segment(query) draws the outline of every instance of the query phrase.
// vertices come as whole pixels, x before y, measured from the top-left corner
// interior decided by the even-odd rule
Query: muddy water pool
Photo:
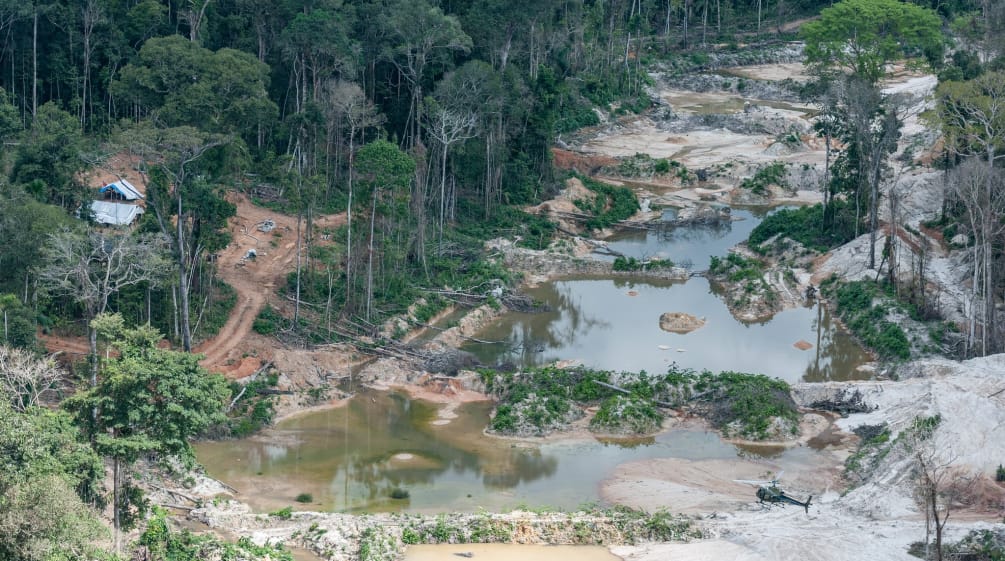
[[[262,513],[289,506],[303,510],[355,512],[399,511],[420,512],[476,511],[481,508],[499,512],[519,506],[571,509],[599,499],[599,485],[621,463],[652,458],[725,459],[741,457],[767,457],[787,465],[812,463],[815,452],[808,448],[743,448],[722,441],[716,433],[692,429],[671,430],[656,436],[629,440],[607,440],[587,436],[577,439],[534,443],[489,437],[483,434],[491,407],[489,403],[469,403],[457,408],[458,417],[445,425],[431,424],[436,418],[436,405],[410,399],[401,393],[368,391],[355,396],[346,406],[290,419],[254,437],[239,440],[197,443],[197,456],[209,474],[239,489],[238,498]],[[303,504],[294,501],[301,492],[311,494],[311,502]],[[408,491],[408,498],[392,499],[393,489]]]

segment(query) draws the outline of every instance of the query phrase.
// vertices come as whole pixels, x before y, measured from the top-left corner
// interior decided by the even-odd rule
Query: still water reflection
[[[522,504],[570,509],[599,498],[599,484],[618,464],[629,461],[661,457],[719,459],[752,456],[784,457],[787,462],[808,461],[813,452],[804,448],[752,452],[721,441],[715,433],[693,430],[675,430],[649,438],[627,441],[594,439],[529,444],[487,437],[482,432],[488,420],[490,403],[474,403],[458,407],[458,417],[446,425],[434,425],[436,406],[395,393],[369,392],[359,395],[343,408],[318,412],[285,421],[258,436],[240,440],[198,443],[197,456],[210,474],[239,489],[241,499],[260,511],[270,511],[294,504],[294,498],[301,493],[311,493],[313,502],[301,508],[342,511],[410,511],[425,512],[502,510]],[[409,491],[408,499],[393,499],[390,492],[397,487]]]
[[[628,257],[670,259],[680,265],[691,265],[695,270],[707,269],[711,255],[723,256],[727,254],[730,248],[746,240],[751,232],[764,217],[776,211],[758,207],[734,208],[732,212],[733,220],[719,224],[701,225],[691,225],[661,232],[652,230],[640,231],[636,230],[618,232],[606,240],[609,248]],[[663,217],[672,219],[674,215],[665,213]],[[613,260],[613,257],[602,257],[598,258]]]
[[[664,372],[672,362],[695,369],[726,370],[760,373],[792,382],[861,379],[869,377],[855,369],[870,359],[858,344],[835,324],[826,308],[817,306],[787,310],[762,323],[745,323],[735,320],[704,278],[695,278],[683,283],[586,278],[549,282],[528,291],[532,297],[550,304],[552,311],[534,314],[510,313],[479,333],[478,339],[501,342],[492,345],[472,343],[464,347],[489,364],[513,363],[518,366],[540,365],[563,359],[575,359],[594,368],[622,371]],[[668,333],[659,328],[659,316],[665,312],[683,312],[707,319],[704,327],[687,334]],[[800,350],[792,345],[801,339],[814,345],[808,350]]]

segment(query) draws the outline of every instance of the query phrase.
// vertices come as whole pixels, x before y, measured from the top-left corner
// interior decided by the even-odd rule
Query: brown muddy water
[[[816,382],[861,379],[870,377],[856,368],[871,359],[860,346],[834,322],[826,307],[816,306],[785,310],[763,323],[744,323],[735,319],[704,278],[694,278],[685,283],[596,278],[574,278],[546,283],[527,291],[530,296],[552,306],[550,311],[536,314],[508,313],[476,335],[480,340],[500,342],[492,344],[469,343],[464,346],[486,364],[512,364],[522,367],[547,364],[559,360],[576,360],[587,366],[606,370],[663,373],[671,363],[698,370],[752,372],[792,381]],[[660,330],[659,319],[663,312],[685,312],[706,320],[705,326],[685,335]],[[792,345],[801,340],[814,345],[808,350],[800,350]]]
[[[407,547],[402,561],[438,561],[470,557],[483,561],[510,561],[517,559],[524,561],[619,561],[621,558],[611,553],[608,549],[598,546],[563,546],[507,544],[467,544],[463,545],[445,544],[417,545]]]
[[[521,506],[569,509],[599,500],[599,485],[620,463],[655,458],[721,459],[763,457],[788,465],[813,463],[815,451],[807,448],[766,448],[753,451],[723,442],[716,433],[699,430],[671,430],[653,437],[630,440],[605,440],[587,436],[576,440],[529,442],[493,438],[483,434],[492,406],[488,403],[469,403],[457,408],[458,417],[445,425],[434,425],[437,405],[410,399],[401,393],[368,391],[357,395],[346,406],[290,419],[256,436],[240,440],[197,443],[197,457],[211,475],[239,489],[238,498],[262,513],[289,506],[302,510],[353,512],[405,511],[412,512],[503,511]],[[294,502],[301,492],[313,495],[310,504]],[[408,498],[391,499],[393,489],[407,490]]]

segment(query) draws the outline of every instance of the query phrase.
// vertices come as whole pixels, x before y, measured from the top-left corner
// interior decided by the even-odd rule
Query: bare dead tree
[[[15,410],[23,412],[29,408],[39,405],[43,396],[52,390],[54,384],[66,374],[51,357],[40,359],[30,352],[23,349],[0,346],[0,388],[4,393],[4,397]]]
[[[443,235],[445,216],[448,208],[446,186],[446,174],[449,151],[451,146],[475,136],[478,122],[478,117],[474,112],[465,110],[446,107],[433,100],[427,100],[426,127],[428,134],[440,144],[440,165],[439,210],[438,223],[439,241],[441,248]]]
[[[986,163],[976,158],[970,158],[947,174],[947,190],[964,206],[965,232],[973,241],[970,249],[972,262],[970,298],[965,310],[969,325],[966,347],[968,353],[979,345],[981,355],[990,352],[989,335],[993,328],[994,295],[991,281],[995,243],[1005,231],[1005,226],[1000,219],[1005,213],[1005,175],[1001,170],[987,167]]]
[[[963,500],[970,495],[978,479],[977,475],[956,464],[958,457],[933,439],[917,444],[914,453],[917,481],[915,497],[924,510],[926,518],[926,534],[925,538],[926,558],[943,561],[943,541],[945,528],[953,511],[960,508]],[[934,532],[934,552],[929,552],[929,539]]]
[[[97,334],[90,321],[107,310],[110,297],[125,287],[147,282],[157,284],[166,277],[171,267],[167,255],[168,242],[165,236],[150,234],[131,236],[125,233],[80,232],[65,230],[51,235],[42,249],[42,266],[37,271],[39,286],[49,294],[69,297],[83,306],[87,318],[92,384],[97,383]]]
[[[363,91],[357,84],[340,80],[329,82],[324,86],[323,103],[330,130],[341,128],[346,134],[348,143],[347,158],[348,169],[347,184],[348,188],[346,248],[346,284],[351,287],[353,271],[352,210],[354,190],[353,185],[354,174],[353,169],[356,136],[370,128],[381,125],[386,119],[366,97]],[[326,316],[330,319],[331,302],[329,297],[326,307]],[[348,290],[346,297],[347,303],[350,297]]]

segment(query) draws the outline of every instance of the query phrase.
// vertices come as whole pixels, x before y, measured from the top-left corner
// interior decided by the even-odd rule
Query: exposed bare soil
[[[237,214],[229,223],[232,243],[217,254],[218,275],[237,291],[237,302],[228,320],[217,335],[199,345],[195,350],[206,355],[202,363],[208,369],[226,374],[229,378],[240,378],[253,373],[270,354],[276,343],[253,332],[252,327],[254,320],[267,302],[278,298],[275,294],[277,288],[285,283],[285,277],[295,266],[297,249],[296,230],[296,218],[254,205],[244,194],[230,194],[230,199],[237,207]],[[318,219],[315,224],[337,226],[345,219],[343,215]],[[266,220],[273,220],[276,228],[269,233],[258,231],[257,226]],[[249,250],[255,250],[257,256],[252,259],[247,258]],[[288,357],[285,353],[279,352],[278,361]]]

